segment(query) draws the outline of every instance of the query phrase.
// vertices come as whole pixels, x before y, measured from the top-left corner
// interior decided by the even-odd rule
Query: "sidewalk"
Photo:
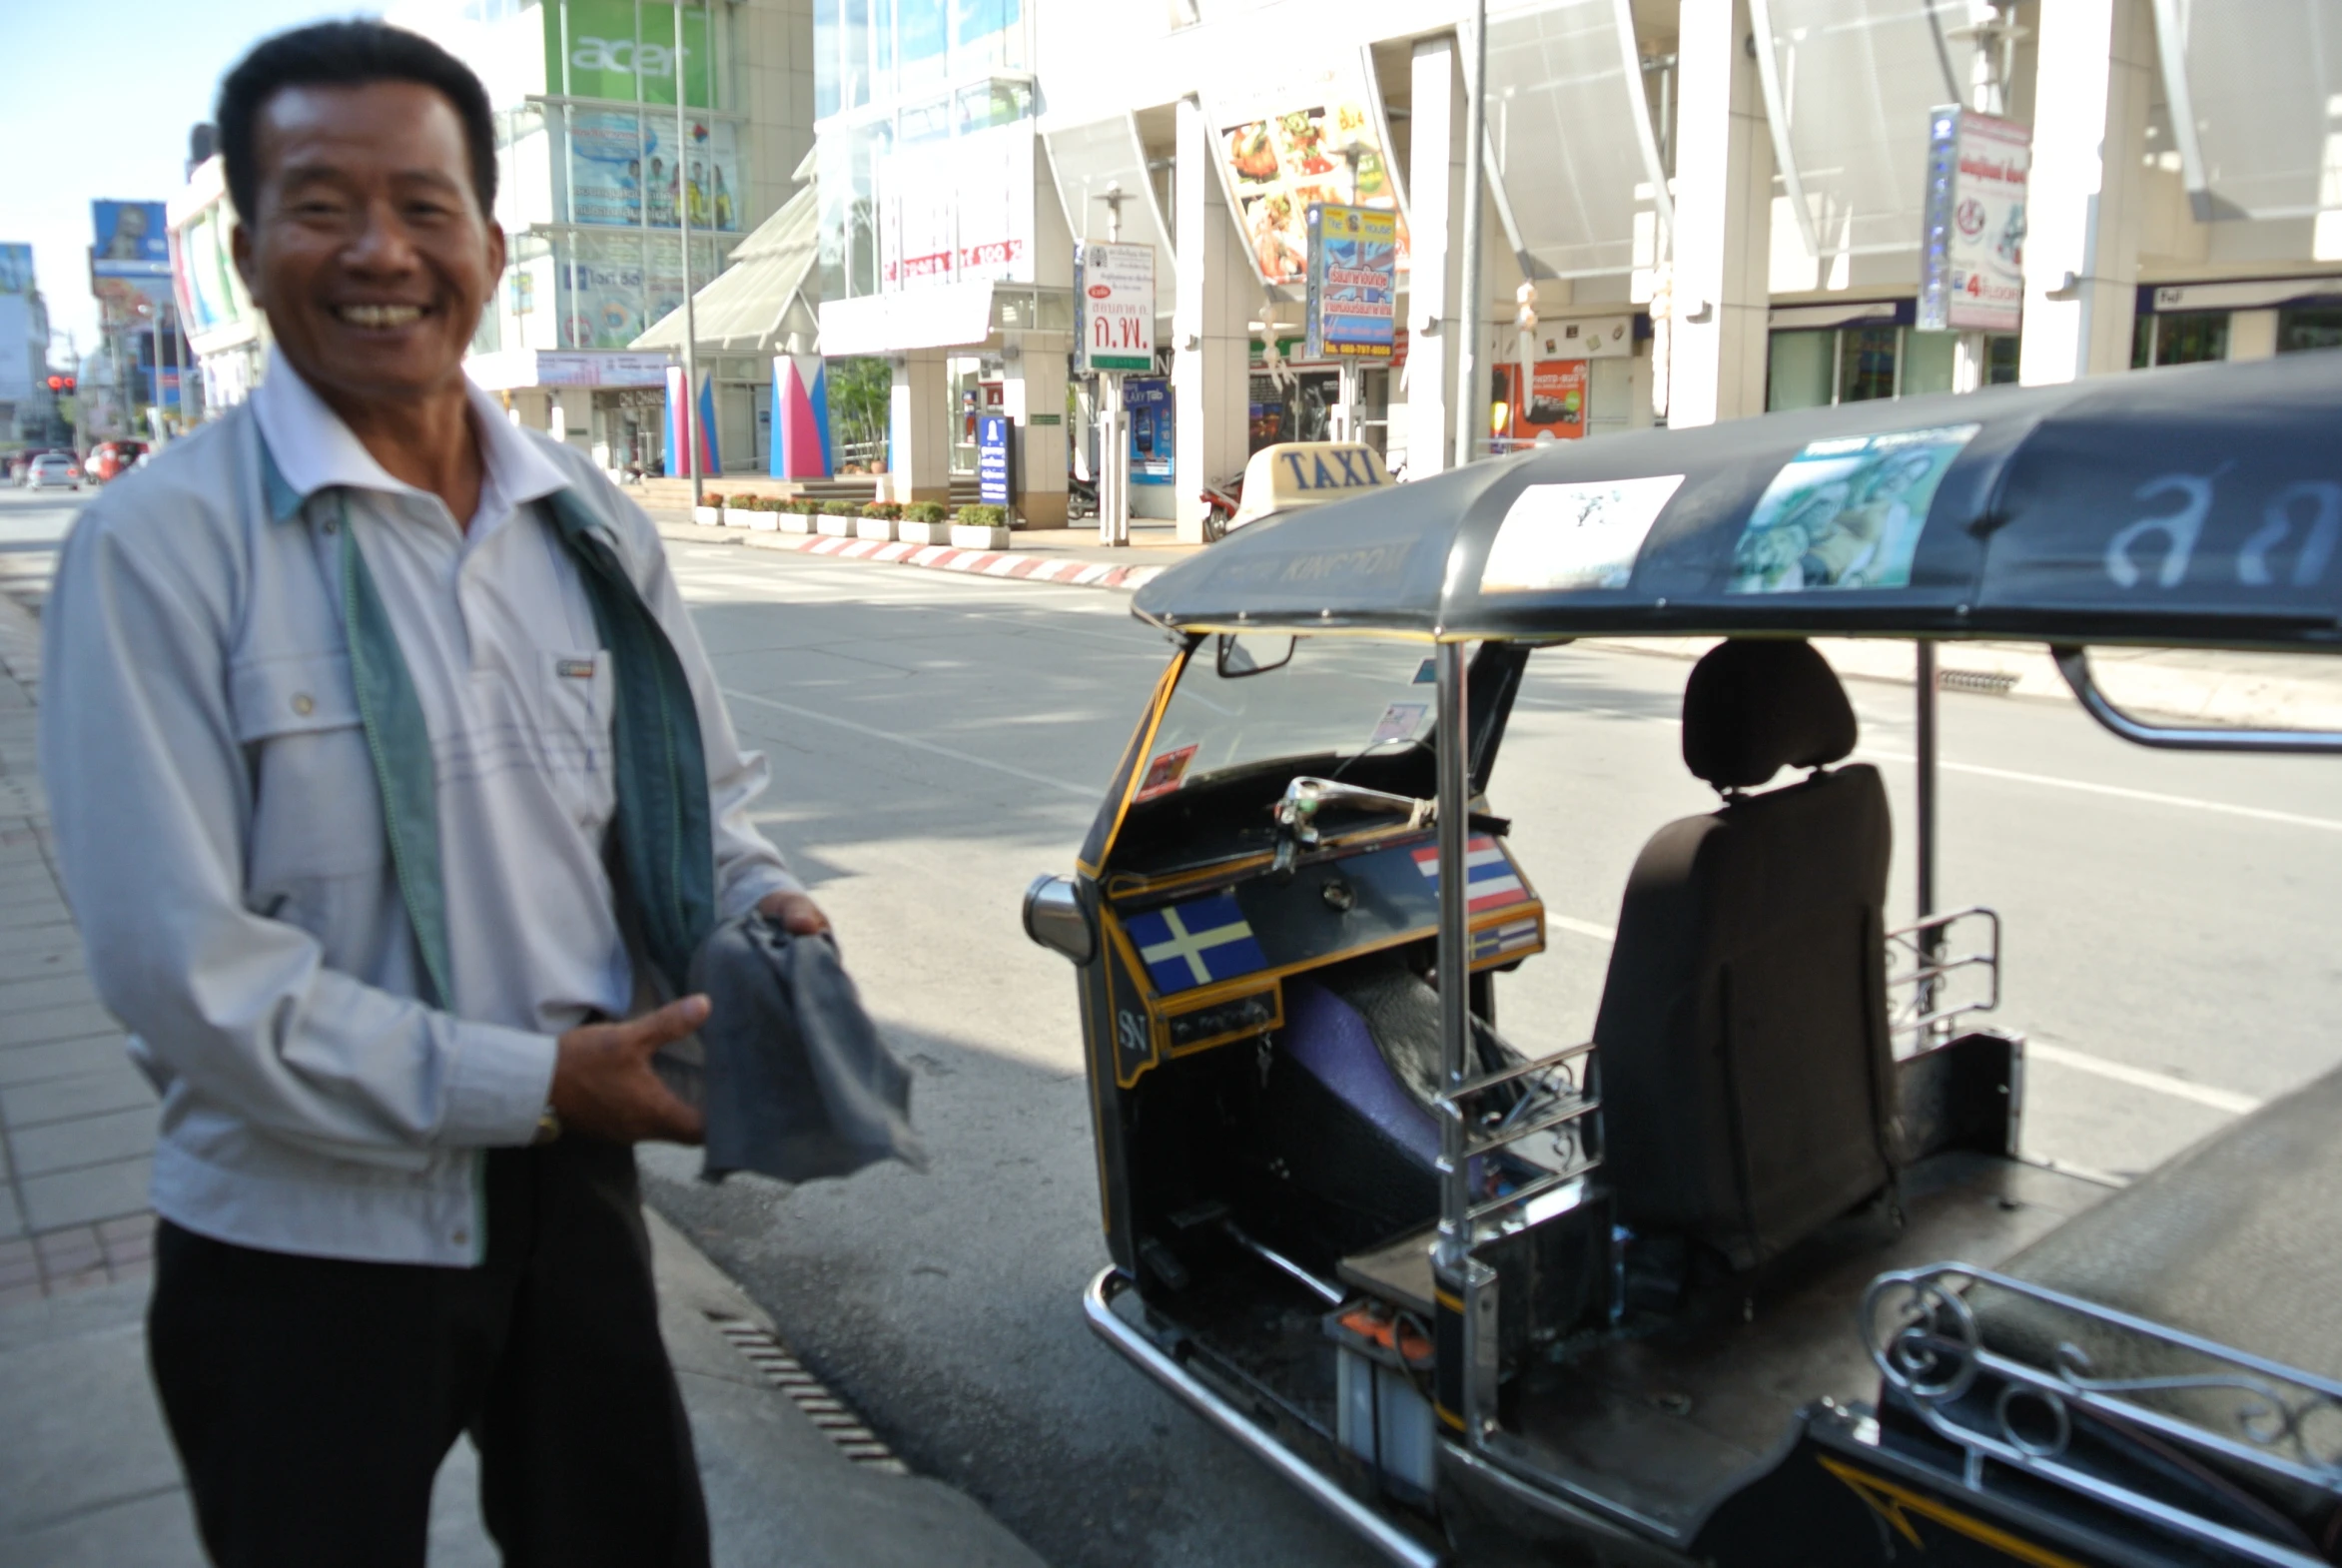
[[[196,1568],[203,1562],[182,1480],[150,1386],[143,1335],[153,1221],[145,1190],[155,1128],[155,1095],[123,1055],[123,1033],[96,1003],[56,878],[35,762],[38,622],[14,600],[0,594],[0,1562],[15,1568]],[[882,1443],[786,1353],[765,1313],[653,1212],[649,1216],[664,1335],[684,1388],[721,1568],[1040,1568],[1041,1560],[967,1496],[938,1481],[908,1476]],[[431,1525],[432,1568],[492,1568],[498,1558],[477,1517],[477,1465],[467,1442],[459,1442],[438,1476]]]

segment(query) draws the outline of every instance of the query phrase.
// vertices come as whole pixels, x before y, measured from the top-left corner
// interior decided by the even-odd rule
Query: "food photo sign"
[[[1268,87],[1217,104],[1219,155],[1237,220],[1262,281],[1272,285],[1303,284],[1309,261],[1307,215],[1312,206],[1354,206],[1392,214],[1397,269],[1406,269],[1406,230],[1380,115],[1372,105],[1362,79],[1349,73],[1327,72],[1315,78]]]

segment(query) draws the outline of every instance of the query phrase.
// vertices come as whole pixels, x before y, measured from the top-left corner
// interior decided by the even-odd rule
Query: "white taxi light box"
[[[1253,454],[1245,467],[1241,504],[1230,526],[1240,526],[1270,512],[1327,503],[1378,489],[1393,483],[1377,451],[1361,442],[1277,442]]]

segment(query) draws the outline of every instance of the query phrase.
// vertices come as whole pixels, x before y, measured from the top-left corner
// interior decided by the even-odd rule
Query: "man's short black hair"
[[[452,105],[464,129],[473,185],[483,214],[492,213],[497,180],[494,125],[487,94],[475,74],[458,59],[420,35],[371,19],[318,23],[273,36],[256,46],[222,81],[215,116],[228,189],[240,219],[249,225],[257,221],[260,177],[255,145],[257,123],[269,100],[282,90],[298,87],[352,87],[381,82],[412,82],[438,91]]]

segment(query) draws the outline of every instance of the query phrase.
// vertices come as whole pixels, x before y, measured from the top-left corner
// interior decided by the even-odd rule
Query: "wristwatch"
[[[558,1139],[562,1131],[562,1125],[558,1114],[548,1103],[540,1113],[531,1143],[532,1147],[548,1144]]]

